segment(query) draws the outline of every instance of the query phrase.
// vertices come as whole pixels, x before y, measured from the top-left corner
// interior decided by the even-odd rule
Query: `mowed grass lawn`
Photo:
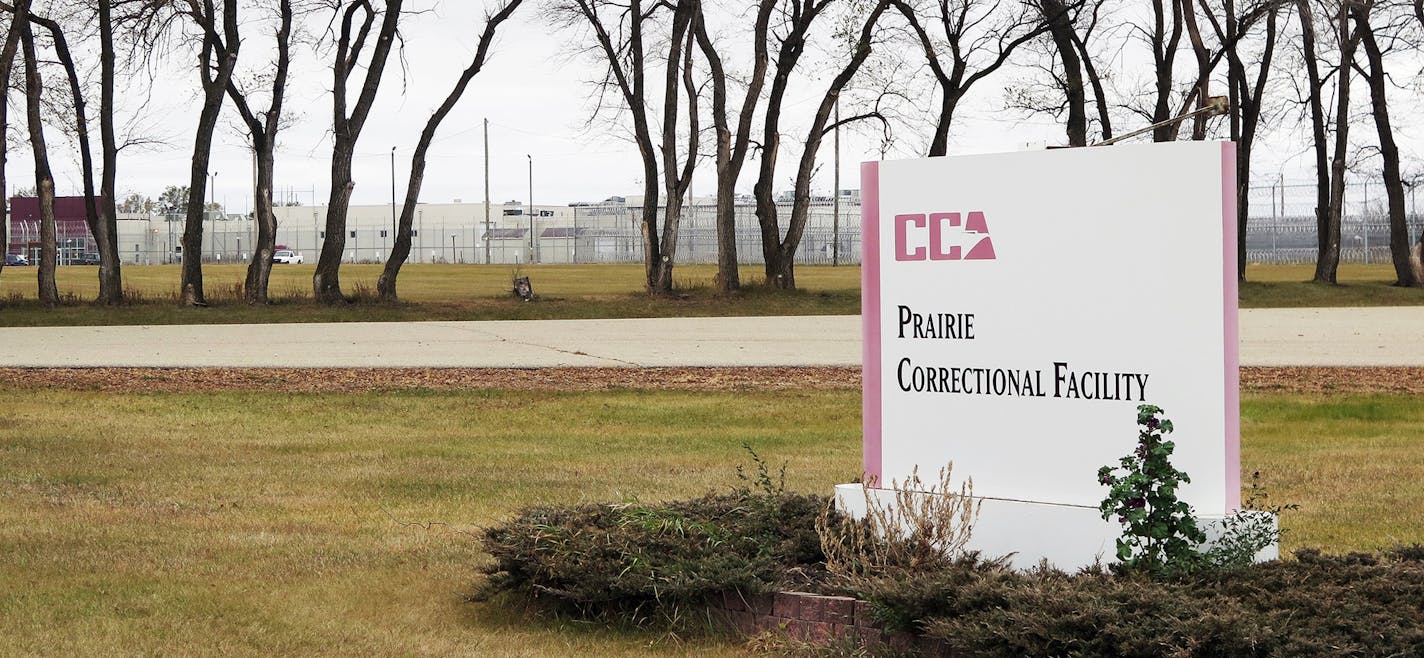
[[[529,504],[584,501],[661,500],[728,488],[747,441],[774,465],[785,461],[791,488],[822,493],[858,474],[860,397],[857,391],[728,393],[627,391],[596,393],[399,391],[363,394],[73,392],[15,387],[0,396],[0,655],[464,655],[519,656],[741,655],[736,643],[617,631],[464,600],[484,559],[470,533]],[[1407,396],[1306,397],[1248,395],[1243,409],[1244,469],[1262,471],[1278,502],[1299,502],[1301,510],[1286,515],[1287,547],[1319,546],[1336,552],[1424,539],[1424,403]]]
[[[676,298],[652,298],[643,293],[643,266],[619,264],[510,266],[504,265],[409,265],[402,269],[397,289],[403,304],[389,305],[373,301],[382,265],[344,265],[341,270],[343,292],[363,302],[329,307],[311,302],[311,281],[315,265],[275,265],[269,287],[272,305],[252,308],[240,301],[239,290],[246,273],[244,265],[204,265],[204,285],[210,307],[187,308],[176,305],[180,266],[132,266],[123,268],[126,289],[137,302],[115,308],[101,308],[88,302],[98,295],[96,267],[61,267],[57,273],[57,286],[67,302],[55,310],[37,306],[35,267],[8,267],[0,272],[0,326],[18,326],[454,320],[857,314],[860,302],[860,271],[858,267],[807,266],[796,270],[800,289],[790,294],[761,287],[764,276],[759,267],[742,267],[740,274],[747,289],[733,297],[716,294],[714,265],[679,266],[674,279],[682,295]],[[512,278],[529,276],[538,300],[527,304],[511,295]]]
[[[36,302],[35,267],[7,267],[0,271],[0,326],[28,326],[450,320],[857,314],[860,309],[860,267],[798,266],[798,292],[790,294],[767,289],[759,266],[744,266],[739,273],[747,289],[734,296],[716,294],[713,265],[680,265],[675,278],[681,295],[674,299],[651,298],[643,293],[643,266],[632,264],[506,266],[412,264],[403,268],[398,291],[404,304],[390,305],[371,302],[382,266],[369,264],[342,266],[343,290],[364,303],[330,306],[311,303],[312,265],[275,266],[270,287],[273,305],[254,308],[240,302],[238,293],[246,272],[243,265],[205,265],[205,287],[211,306],[200,310],[176,305],[180,266],[128,266],[122,270],[132,303],[116,308],[100,308],[89,303],[97,294],[96,267],[59,267],[57,285],[66,302],[58,309],[42,309]],[[1312,267],[1251,265],[1239,296],[1242,308],[1282,307],[1424,305],[1424,290],[1392,287],[1393,271],[1389,265],[1342,265],[1336,287],[1309,283]],[[514,274],[529,276],[540,300],[525,304],[509,294]]]

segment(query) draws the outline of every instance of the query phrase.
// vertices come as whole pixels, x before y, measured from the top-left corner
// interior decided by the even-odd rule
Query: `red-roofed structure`
[[[98,251],[95,242],[89,231],[86,219],[85,197],[74,196],[70,197],[55,197],[56,241],[59,251],[59,260],[61,264],[79,260],[83,254]],[[10,228],[6,253],[27,255],[31,263],[38,263],[41,245],[39,202],[38,197],[13,197],[10,201]]]

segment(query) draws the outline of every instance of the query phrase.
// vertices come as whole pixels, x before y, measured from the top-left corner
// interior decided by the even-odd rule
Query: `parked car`
[[[101,260],[99,253],[84,253],[76,260],[76,264],[83,265],[101,265]]]
[[[4,263],[7,266],[27,266],[30,264],[26,256],[18,254],[5,254]]]
[[[290,250],[283,249],[275,251],[273,258],[273,263],[280,264],[300,264],[304,263],[302,254]]]

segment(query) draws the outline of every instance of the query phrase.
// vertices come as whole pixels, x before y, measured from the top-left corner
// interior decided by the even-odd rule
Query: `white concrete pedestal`
[[[982,505],[967,548],[981,552],[988,559],[1011,554],[1010,562],[1015,569],[1029,569],[1045,561],[1062,570],[1071,571],[1099,562],[1106,564],[1116,561],[1116,540],[1121,534],[1121,525],[1103,520],[1098,509],[1094,507],[987,498],[980,498]],[[895,491],[886,489],[868,489],[859,483],[838,485],[835,492],[838,508],[857,519],[866,513],[868,492],[881,505],[893,504]],[[1197,516],[1197,523],[1208,535],[1208,545],[1221,536],[1223,516]],[[1278,547],[1273,545],[1256,554],[1257,562],[1278,558]]]

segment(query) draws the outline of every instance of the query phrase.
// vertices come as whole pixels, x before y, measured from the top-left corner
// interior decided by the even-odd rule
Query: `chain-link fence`
[[[794,259],[799,264],[825,265],[834,264],[859,264],[861,256],[860,207],[858,203],[841,203],[839,219],[835,213],[835,204],[819,201],[810,206],[808,219]],[[617,223],[626,229],[592,229],[581,239],[573,242],[557,256],[572,258],[574,262],[642,262],[641,208],[625,209]],[[715,205],[689,205],[682,209],[678,229],[677,262],[691,264],[716,264],[718,255]],[[765,262],[759,225],[754,204],[735,205],[736,240],[738,261],[744,264],[761,264]],[[784,235],[791,218],[792,208],[790,203],[777,205],[778,220]],[[658,224],[662,226],[666,216],[666,208],[659,208]],[[582,255],[576,250],[579,245],[584,246]]]
[[[1249,190],[1249,216],[1246,245],[1248,262],[1276,264],[1310,264],[1315,262],[1318,254],[1316,207],[1316,186],[1312,183],[1288,183],[1279,181],[1272,185],[1254,185]],[[1362,181],[1347,185],[1341,231],[1341,262],[1366,264],[1391,262],[1390,245],[1390,226],[1384,189],[1382,183]],[[1414,189],[1406,189],[1406,217],[1411,244],[1419,239],[1424,220],[1416,207]]]
[[[428,219],[421,213],[413,223],[410,263],[506,264],[643,263],[642,209],[621,204],[578,205],[556,213],[544,211],[534,216],[500,217],[486,228],[482,215],[472,208],[468,217]],[[795,255],[798,264],[855,264],[860,262],[860,209],[858,203],[842,202],[838,221],[831,202],[811,205],[807,226]],[[182,216],[161,217],[120,222],[120,252],[126,264],[165,264],[181,262]],[[242,216],[215,216],[204,222],[202,258],[205,263],[248,262],[256,237],[254,222]],[[714,264],[717,259],[716,207],[702,204],[683,207],[679,225],[676,262]],[[347,227],[343,263],[384,263],[396,241],[390,223],[374,225],[354,207],[352,216],[361,218]],[[326,236],[325,227],[315,212],[308,221],[304,218],[279,223],[275,244],[300,254],[304,263],[316,262]],[[754,204],[736,205],[738,260],[755,265],[764,261]],[[777,205],[783,233],[791,215],[791,204]],[[666,214],[665,207],[659,209],[658,225],[662,227]]]
[[[420,213],[414,223],[410,263],[642,263],[644,251],[640,208],[610,203],[540,210],[532,215],[498,216],[485,225],[481,204],[441,215]],[[1283,264],[1314,263],[1317,253],[1314,184],[1277,182],[1250,187],[1247,262]],[[814,201],[795,257],[798,264],[857,264],[861,261],[860,206],[857,198],[842,200],[838,218],[831,200]],[[1350,263],[1389,263],[1389,222],[1382,184],[1362,181],[1347,185],[1340,260]],[[119,251],[125,263],[166,264],[181,261],[182,216],[133,217],[121,219]],[[385,208],[353,207],[342,261],[353,263],[384,263],[395,241]],[[245,217],[215,214],[204,222],[202,258],[206,262],[248,262],[256,238],[254,223]],[[678,234],[677,262],[711,264],[717,261],[716,207],[710,201],[683,207]],[[279,224],[276,244],[299,253],[307,264],[316,261],[326,235],[318,207],[286,214]],[[735,208],[738,260],[746,265],[764,262],[755,204],[741,198]],[[81,262],[94,251],[92,239],[72,232],[60,235],[60,264]],[[11,226],[12,251],[38,257],[38,223],[16,220]],[[1411,188],[1406,201],[1410,242],[1417,241],[1424,224]],[[783,235],[790,220],[791,204],[776,206]],[[664,225],[665,209],[659,209],[659,227]]]

